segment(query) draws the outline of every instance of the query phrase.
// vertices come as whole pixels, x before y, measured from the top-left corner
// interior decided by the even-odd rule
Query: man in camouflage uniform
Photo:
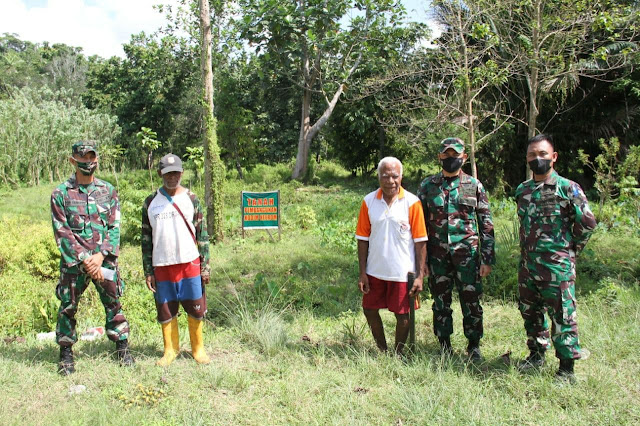
[[[106,326],[108,338],[116,343],[117,355],[122,365],[132,365],[134,361],[128,348],[129,326],[123,314],[119,300],[123,287],[117,265],[120,237],[120,211],[117,193],[111,184],[94,177],[98,162],[96,142],[92,141],[80,141],[73,144],[70,160],[76,172],[53,191],[51,198],[52,221],[55,239],[61,254],[60,267],[61,275],[56,290],[56,296],[61,301],[56,330],[56,341],[60,346],[59,373],[65,375],[75,372],[72,347],[77,341],[75,316],[80,298],[90,281],[94,283],[106,312]]]
[[[556,376],[571,383],[575,382],[574,369],[574,360],[581,358],[576,319],[575,278],[575,267],[576,257],[586,244],[596,224],[594,216],[589,208],[586,196],[578,184],[558,175],[553,167],[558,157],[550,137],[545,135],[539,135],[529,139],[526,157],[534,177],[519,185],[516,192],[520,230],[521,259],[519,273],[519,306],[524,322],[530,354],[522,364],[521,369],[543,366],[545,350],[551,346],[545,310],[552,319],[551,339],[561,363]]]
[[[430,271],[430,290],[434,301],[432,307],[433,312],[434,332],[438,338],[442,349],[447,354],[451,353],[450,336],[453,332],[451,301],[454,284],[458,292],[463,316],[463,325],[464,333],[468,340],[467,353],[472,360],[481,360],[479,342],[483,335],[483,313],[480,301],[482,293],[481,277],[486,277],[491,271],[491,267],[495,262],[493,225],[487,195],[481,182],[463,172],[461,168],[468,155],[464,151],[464,142],[458,138],[447,138],[442,141],[439,156],[442,166],[442,172],[425,179],[417,192],[422,204],[428,231],[427,260]]]

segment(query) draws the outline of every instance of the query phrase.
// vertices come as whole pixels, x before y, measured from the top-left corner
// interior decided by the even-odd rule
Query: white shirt
[[[366,270],[367,274],[382,280],[400,282],[406,282],[408,271],[415,271],[415,242],[427,241],[427,234],[422,206],[418,197],[400,188],[398,196],[390,206],[384,201],[381,188],[370,193],[362,201],[356,232],[357,239],[369,242]]]
[[[153,247],[152,266],[164,266],[191,262],[199,257],[199,252],[196,244],[185,222],[174,206],[170,203],[168,199],[158,191],[148,208],[148,217],[152,230],[152,239]],[[172,197],[173,201],[178,205],[188,223],[195,236],[195,228],[192,222],[194,214],[194,207],[187,190]]]

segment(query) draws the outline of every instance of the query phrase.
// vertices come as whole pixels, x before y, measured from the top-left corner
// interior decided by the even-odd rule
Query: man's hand
[[[492,268],[490,265],[482,264],[480,267],[479,273],[480,277],[484,278],[484,277],[488,276],[491,272]]]
[[[367,294],[370,290],[369,282],[368,277],[366,274],[361,274],[359,279],[358,284],[360,290],[363,294]]]
[[[208,274],[201,274],[201,281],[204,286],[208,285],[210,281],[210,275]]]
[[[101,271],[102,264],[104,260],[104,257],[101,252],[94,254],[84,260],[83,263],[85,271],[91,276],[91,278],[100,282],[104,280],[104,277]]]
[[[155,293],[156,291],[156,284],[155,277],[153,276],[146,276],[146,282],[147,288],[151,291]]]
[[[415,295],[419,294],[423,289],[423,278],[415,278],[412,289],[409,293],[409,297],[415,297]]]

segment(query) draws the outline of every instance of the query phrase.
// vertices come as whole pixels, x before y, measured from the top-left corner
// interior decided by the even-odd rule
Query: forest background
[[[159,7],[167,25],[153,34],[137,34],[124,46],[125,58],[86,57],[78,47],[48,43],[34,44],[6,32],[0,39],[0,308],[0,374],[8,380],[3,408],[11,422],[50,423],[105,420],[117,411],[116,424],[138,420],[147,423],[302,422],[413,423],[534,423],[542,420],[631,423],[640,420],[639,343],[640,212],[638,123],[640,108],[637,37],[639,7],[635,1],[432,1],[432,17],[442,32],[435,40],[425,23],[412,23],[396,1],[303,0],[292,2],[269,0],[211,1],[213,97],[217,142],[224,170],[219,203],[223,219],[212,244],[213,282],[209,289],[208,348],[215,357],[212,368],[195,368],[186,356],[168,371],[152,367],[161,350],[152,299],[143,284],[139,247],[141,201],[160,183],[150,172],[159,156],[171,151],[186,160],[185,184],[205,198],[204,140],[209,127],[202,105],[201,42],[198,2],[183,1],[180,8]],[[431,330],[428,292],[419,315],[418,349],[409,363],[377,356],[359,309],[354,229],[360,198],[376,187],[375,166],[382,156],[395,155],[405,163],[404,187],[414,192],[422,178],[439,170],[436,155],[440,139],[461,136],[472,155],[464,170],[479,177],[488,189],[496,223],[498,263],[485,283],[487,332],[483,347],[487,361],[479,366],[467,364],[460,349],[454,359],[441,359]],[[572,399],[557,407],[567,390],[551,386],[552,366],[535,376],[519,375],[509,359],[525,357],[524,332],[516,305],[518,246],[513,192],[526,175],[526,138],[537,132],[551,133],[560,154],[557,171],[584,186],[600,224],[579,261],[578,296],[582,339],[594,355],[577,369],[582,378]],[[131,340],[140,364],[131,372],[121,372],[105,354],[111,349],[107,342],[79,343],[79,374],[61,381],[55,374],[56,346],[34,337],[55,327],[58,253],[50,230],[48,196],[55,185],[70,175],[69,143],[86,137],[100,141],[100,176],[118,187],[122,209],[122,266],[128,286],[123,301],[134,330]],[[279,243],[256,231],[241,239],[239,191],[281,189],[283,204],[283,238]],[[95,292],[89,291],[79,314],[81,330],[103,322]],[[81,395],[68,395],[68,386],[83,382],[90,391]],[[454,342],[461,348],[464,340],[458,314]],[[189,395],[196,405],[181,401],[185,391]],[[36,387],[36,397],[24,399]]]

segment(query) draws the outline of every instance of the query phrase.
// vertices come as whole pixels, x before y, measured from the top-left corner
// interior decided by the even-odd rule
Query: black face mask
[[[535,158],[537,159],[532,160],[528,162],[529,166],[534,174],[539,175],[544,175],[550,170],[551,166],[551,159]]]
[[[440,161],[442,161],[442,166],[445,171],[449,173],[454,173],[458,171],[462,166],[463,162],[463,158],[461,157],[448,157]]]

